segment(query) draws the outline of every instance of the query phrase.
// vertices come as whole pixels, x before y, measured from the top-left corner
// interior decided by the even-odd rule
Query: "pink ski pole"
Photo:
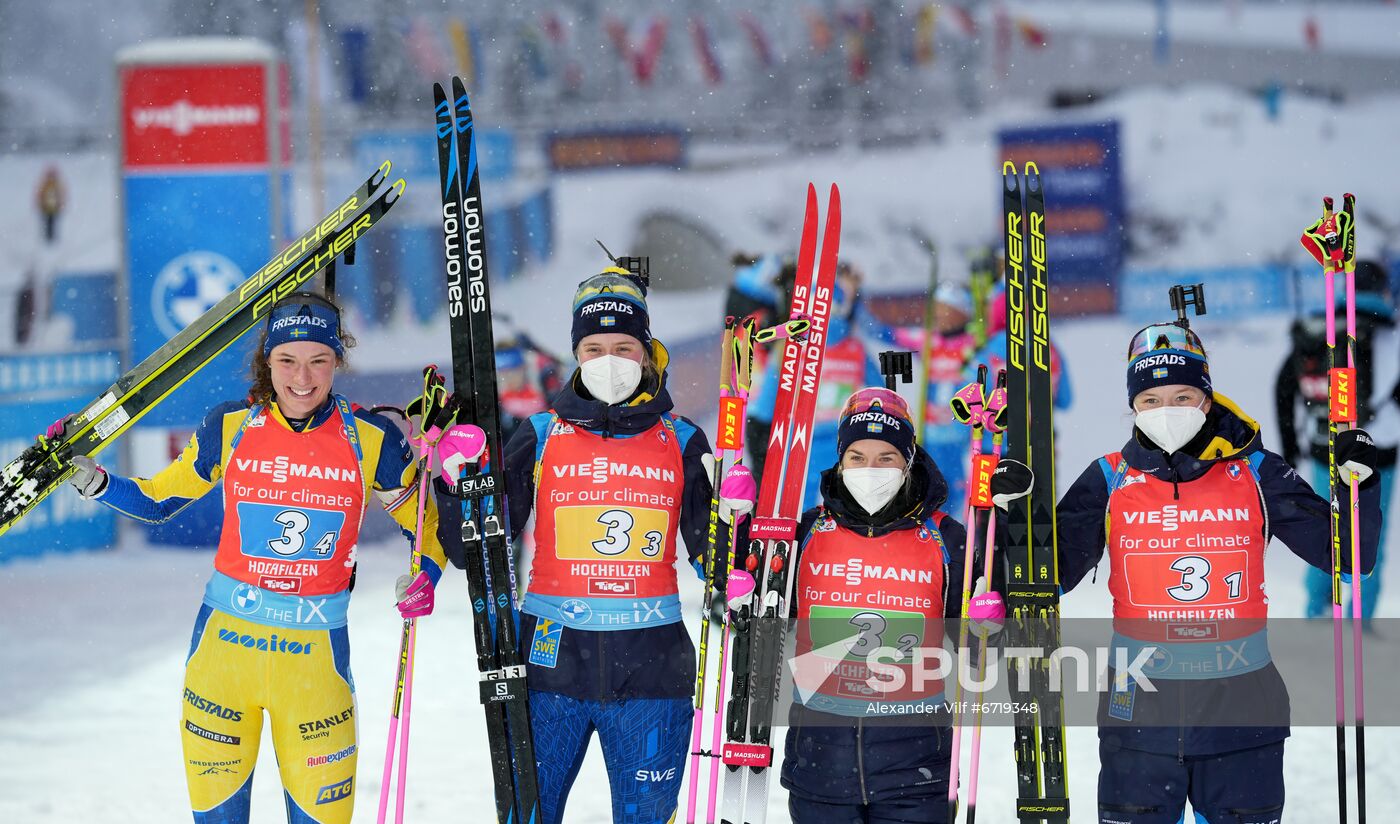
[[[968,482],[967,523],[962,585],[959,637],[956,653],[961,658],[968,644],[968,610],[972,587],[976,540],[976,515],[973,477],[976,473],[981,454],[987,366],[979,363],[976,381],[967,385],[956,393],[950,402],[955,419],[971,428],[971,466]],[[961,665],[954,669],[955,686],[954,713],[948,795],[948,821],[956,821],[962,720],[962,682]]]

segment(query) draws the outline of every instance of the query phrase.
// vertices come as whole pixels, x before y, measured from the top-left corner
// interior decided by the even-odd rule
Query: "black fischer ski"
[[[519,649],[515,577],[507,516],[488,272],[486,257],[485,219],[470,104],[461,79],[453,77],[451,101],[440,84],[433,85],[443,197],[442,217],[445,240],[447,300],[453,363],[452,372],[460,422],[478,425],[487,437],[483,461],[458,481],[456,490],[462,497],[462,536],[466,557],[468,588],[474,614],[474,631],[496,800],[496,820],[501,824],[533,824],[538,818],[538,791],[525,681],[526,667]]]
[[[1007,515],[1007,592],[1009,645],[1042,649],[1043,656],[1031,662],[1027,673],[1021,672],[1015,659],[1008,659],[1011,695],[1018,708],[1034,705],[1035,712],[1016,712],[1014,738],[1018,784],[1017,815],[1022,822],[1068,821],[1069,807],[1065,766],[1062,698],[1050,685],[1049,654],[1060,647],[1059,584],[1056,537],[1051,355],[1049,332],[1044,196],[1037,165],[1025,163],[1024,191],[1014,162],[1004,163],[1003,178],[1007,327],[1007,457],[1027,463],[1035,474],[1031,495],[1010,503]]]
[[[177,335],[140,362],[65,423],[62,433],[54,438],[43,437],[0,471],[0,534],[4,533],[74,472],[73,457],[95,455],[264,317],[277,300],[296,290],[346,252],[393,206],[405,188],[402,178],[376,197],[386,179],[391,165],[386,161],[350,196]]]

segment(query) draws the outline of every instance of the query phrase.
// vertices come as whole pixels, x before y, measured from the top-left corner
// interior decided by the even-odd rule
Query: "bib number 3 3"
[[[669,515],[665,511],[643,508],[617,508],[581,506],[559,508],[556,520],[558,554],[559,558],[626,560],[647,562],[661,560],[669,527]]]

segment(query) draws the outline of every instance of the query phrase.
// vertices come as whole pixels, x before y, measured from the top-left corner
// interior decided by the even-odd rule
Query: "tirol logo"
[[[211,251],[201,250],[182,254],[169,261],[155,277],[151,295],[151,314],[161,332],[168,340],[195,321],[245,280],[245,273],[226,256]]]
[[[166,106],[158,107],[134,108],[131,113],[133,125],[139,132],[152,128],[166,129],[178,136],[186,136],[198,128],[240,126],[257,126],[261,120],[261,109],[255,105],[200,105],[181,98]]]
[[[258,586],[263,589],[278,593],[299,593],[302,581],[298,578],[288,577],[260,576]]]
[[[353,786],[353,775],[343,781],[330,785],[322,787],[318,790],[316,802],[317,805],[335,802],[351,797]]]
[[[629,578],[588,578],[588,591],[590,595],[617,596],[634,595],[636,591],[636,580]]]
[[[1169,624],[1167,628],[1167,634],[1171,639],[1190,640],[1214,640],[1219,638],[1219,629],[1217,624],[1213,623],[1203,624]]]

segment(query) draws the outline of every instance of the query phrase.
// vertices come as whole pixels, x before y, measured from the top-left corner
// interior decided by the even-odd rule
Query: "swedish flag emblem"
[[[600,320],[600,325],[604,327],[610,327],[616,325],[616,320],[615,316],[607,315],[609,316],[603,316]]]
[[[870,433],[878,433],[882,432],[884,427],[883,423],[877,422],[871,422],[867,424],[867,431]]]
[[[1153,368],[1152,375],[1153,379],[1159,380],[1162,379],[1166,379],[1168,374],[1168,369],[1164,367]]]

